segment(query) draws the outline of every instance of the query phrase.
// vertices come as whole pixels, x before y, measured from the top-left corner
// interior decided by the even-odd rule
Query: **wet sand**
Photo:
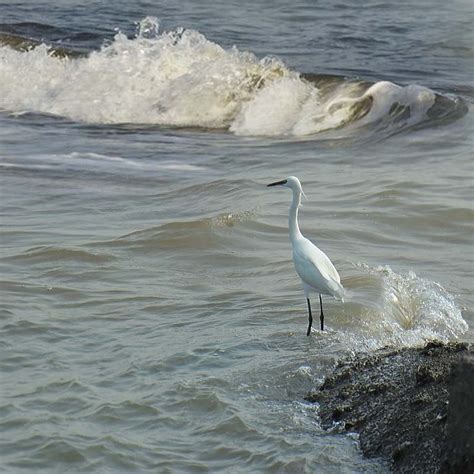
[[[328,375],[321,387],[308,395],[307,400],[319,403],[321,421],[324,428],[359,433],[360,445],[364,455],[370,458],[379,457],[389,461],[394,472],[444,472],[469,473],[474,471],[474,408],[470,400],[474,387],[474,357],[472,349],[467,344],[431,342],[420,348],[408,348],[396,350],[382,349],[371,355],[361,355],[339,362],[332,374]]]

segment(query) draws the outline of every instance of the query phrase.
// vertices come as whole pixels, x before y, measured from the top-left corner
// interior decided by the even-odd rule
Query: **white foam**
[[[74,152],[64,155],[49,155],[43,158],[50,161],[52,160],[62,164],[68,161],[74,166],[88,166],[91,161],[96,165],[100,165],[109,168],[109,162],[113,162],[113,168],[117,170],[117,167],[132,168],[149,171],[169,170],[182,171],[203,171],[207,168],[187,163],[183,163],[173,160],[166,160],[150,161],[129,159],[118,156],[113,156],[100,154],[89,152]]]
[[[244,104],[241,110],[232,123],[230,130],[242,135],[279,135],[292,134],[306,104],[311,102],[316,108],[318,101],[318,92],[316,88],[294,76],[288,76],[275,80],[256,92],[251,100]]]
[[[33,155],[23,159],[23,163],[19,164],[6,161],[9,158],[0,156],[0,167],[11,168],[48,169],[63,167],[67,169],[89,169],[92,167],[105,170],[129,169],[134,169],[148,171],[172,171],[195,172],[207,171],[206,167],[189,163],[184,163],[174,160],[136,160],[117,156],[100,154],[89,152],[74,152],[67,154],[43,154]]]
[[[383,266],[372,268],[364,264],[358,264],[358,268],[372,277],[379,286],[379,291],[370,295],[370,305],[366,306],[361,315],[357,325],[349,331],[343,331],[339,336],[350,339],[350,346],[359,345],[372,349],[389,345],[397,347],[420,345],[427,341],[435,339],[446,342],[460,338],[468,329],[468,325],[462,317],[461,311],[452,296],[438,283],[419,277],[412,271],[402,274],[395,273],[389,266]],[[353,289],[351,293],[353,302],[358,300],[357,290]]]
[[[361,120],[361,124],[369,123],[383,118],[388,116],[391,108],[395,105],[410,107],[410,112],[409,117],[405,119],[405,123],[414,124],[420,121],[429,108],[434,104],[435,99],[435,95],[433,91],[425,87],[417,85],[409,85],[405,87],[399,86],[388,81],[382,81],[374,84],[365,92],[364,97],[371,96],[373,99],[373,105],[369,113]]]
[[[179,29],[175,31],[159,33],[158,19],[148,17],[141,22],[138,37],[131,39],[119,33],[110,44],[84,58],[66,59],[52,56],[44,44],[28,52],[19,52],[5,46],[0,48],[0,109],[18,113],[29,111],[52,114],[87,123],[115,124],[124,123],[229,129],[239,135],[306,135],[337,128],[349,121],[354,103],[369,95],[375,100],[372,109],[358,124],[364,125],[387,115],[394,103],[410,105],[412,121],[419,120],[434,100],[434,92],[418,86],[400,87],[388,82],[375,83],[363,96],[351,83],[341,85],[330,97],[321,97],[317,88],[286,67],[280,60],[271,57],[259,59],[252,54],[234,48],[227,50],[208,40],[197,31]]]

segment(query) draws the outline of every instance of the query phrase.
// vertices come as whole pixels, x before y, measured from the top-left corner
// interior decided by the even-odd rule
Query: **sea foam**
[[[370,278],[370,294],[364,296],[359,289],[353,288],[348,291],[349,296],[347,304],[341,315],[341,330],[337,332],[337,336],[347,347],[358,348],[375,349],[386,346],[404,347],[421,345],[431,340],[439,340],[445,342],[458,339],[469,329],[453,296],[438,283],[417,275],[412,271],[397,273],[389,265],[374,267],[363,264],[356,264],[357,272]]]

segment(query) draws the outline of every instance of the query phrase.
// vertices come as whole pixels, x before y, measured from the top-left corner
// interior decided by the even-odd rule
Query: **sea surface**
[[[474,50],[471,1],[251,1],[1,0],[0,5],[0,106],[1,306],[0,470],[7,473],[123,472],[184,473],[217,472],[322,473],[387,472],[386,464],[362,458],[356,437],[321,430],[317,406],[303,401],[340,357],[385,346],[417,346],[430,339],[474,341],[473,250]],[[331,257],[347,290],[344,304],[324,296],[327,330],[306,336],[307,312],[303,291],[293,267],[287,225],[290,190],[265,185],[292,175],[299,176],[308,199],[300,210],[301,230]]]

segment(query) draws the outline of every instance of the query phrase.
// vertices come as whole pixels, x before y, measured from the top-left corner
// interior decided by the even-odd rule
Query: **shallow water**
[[[52,57],[45,45],[24,53],[0,46],[0,148],[2,324],[2,468],[9,472],[224,472],[382,472],[384,464],[361,458],[356,439],[320,430],[316,408],[302,399],[341,355],[386,346],[418,345],[431,338],[473,341],[472,250],[473,49],[470,39],[472,9],[469,2],[400,4],[341,2],[322,7],[305,0],[294,4],[211,2],[149,3],[57,1],[1,3],[1,32],[27,37],[88,55],[69,59]],[[293,268],[287,230],[289,191],[264,186],[292,174],[299,176],[308,197],[299,214],[302,231],[328,253],[338,269],[347,292],[344,304],[325,298],[327,332],[305,336],[307,317],[303,292]]]

